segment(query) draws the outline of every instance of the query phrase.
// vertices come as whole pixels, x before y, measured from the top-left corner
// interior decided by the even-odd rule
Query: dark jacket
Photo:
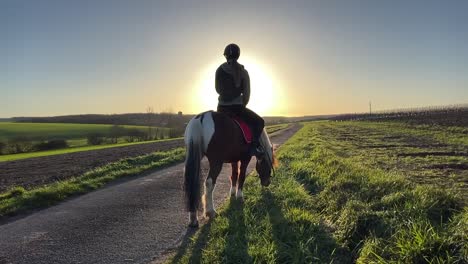
[[[242,105],[246,106],[248,104],[250,97],[250,81],[248,73],[241,64],[234,60],[231,60],[221,65],[216,69],[215,85],[216,90],[219,95],[218,100],[218,105]]]

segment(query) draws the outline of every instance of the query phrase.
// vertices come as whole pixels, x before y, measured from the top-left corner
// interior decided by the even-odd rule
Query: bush
[[[167,129],[158,129],[156,133],[157,140],[158,139],[164,139],[167,131],[165,130]]]
[[[34,149],[41,151],[42,150],[49,150],[67,148],[68,146],[68,144],[66,140],[60,139],[55,139],[57,140],[52,140],[44,142],[39,143],[34,145]]]
[[[122,137],[126,135],[126,130],[124,127],[116,125],[113,125],[109,130],[109,136],[111,143],[116,143],[118,142],[118,138]]]
[[[26,138],[18,137],[19,138],[15,138],[8,142],[7,146],[4,148],[6,149],[5,153],[8,154],[15,154],[20,153],[31,152],[33,149],[33,145],[31,141]]]
[[[97,133],[92,133],[94,134],[88,134],[87,139],[88,144],[91,145],[99,145],[103,143],[104,141],[104,139],[102,135]]]
[[[131,142],[138,141],[142,141],[146,138],[147,134],[144,132],[140,130],[136,129],[127,129],[127,134],[128,138],[127,141]]]
[[[23,195],[26,191],[23,187],[19,186],[11,188],[9,191],[8,191],[4,193],[0,194],[0,200],[5,199],[9,199],[15,197],[19,197]]]
[[[174,138],[183,136],[183,130],[182,130],[178,128],[170,128],[169,131],[169,138]]]
[[[6,149],[6,143],[2,142],[0,142],[0,155],[3,154],[4,154],[4,150]]]

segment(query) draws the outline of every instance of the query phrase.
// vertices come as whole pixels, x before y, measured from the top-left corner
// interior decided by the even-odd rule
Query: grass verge
[[[48,207],[74,195],[86,193],[98,188],[113,180],[124,177],[137,175],[152,170],[161,168],[184,160],[185,154],[184,148],[178,148],[173,150],[162,152],[157,152],[142,156],[124,159],[92,170],[80,176],[41,187],[27,190],[21,187],[14,188],[4,193],[0,194],[0,217],[10,216],[27,210]]]
[[[256,177],[249,177],[244,192],[246,199],[243,205],[232,199],[219,210],[219,216],[198,231],[188,244],[182,246],[169,263],[465,263],[468,259],[468,210],[457,194],[429,186],[413,184],[400,175],[359,164],[338,156],[329,150],[328,139],[317,132],[318,123],[310,123],[279,149],[280,166],[269,189],[261,188]]]
[[[290,126],[291,125],[287,123],[285,124],[279,124],[267,126],[265,128],[269,135],[270,134],[271,134],[284,129]]]

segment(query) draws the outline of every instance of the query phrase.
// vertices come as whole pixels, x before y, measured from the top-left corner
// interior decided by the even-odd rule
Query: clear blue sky
[[[67,114],[143,112],[150,105],[158,112],[168,110],[192,113],[207,110],[199,103],[202,79],[210,78],[202,75],[208,70],[214,72],[217,64],[223,61],[222,52],[225,45],[231,42],[239,43],[242,51],[240,60],[251,58],[246,69],[259,67],[272,79],[273,92],[282,96],[270,97],[269,108],[261,114],[303,115],[367,111],[369,99],[377,109],[468,103],[468,1],[325,1],[170,1],[37,1],[7,0],[0,3],[0,117],[59,115]],[[251,107],[255,110],[259,103],[253,102]],[[214,88],[209,96],[215,99]]]

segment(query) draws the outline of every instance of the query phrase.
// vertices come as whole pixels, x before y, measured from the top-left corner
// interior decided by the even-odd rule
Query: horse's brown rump
[[[208,146],[206,153],[208,160],[213,161],[220,161],[227,163],[236,162],[242,160],[250,159],[249,152],[249,145],[245,142],[243,134],[239,127],[231,117],[223,113],[213,112],[212,115],[215,126],[215,132]]]

